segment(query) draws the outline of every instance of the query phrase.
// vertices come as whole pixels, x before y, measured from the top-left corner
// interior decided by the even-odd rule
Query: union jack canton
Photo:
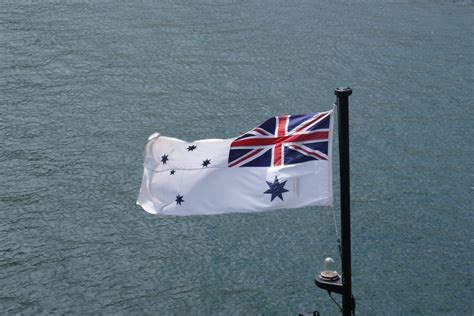
[[[267,120],[259,126],[239,137],[231,143],[228,162],[228,167],[265,167],[291,165],[314,160],[328,160],[328,149],[330,130],[330,118],[332,111],[316,113],[300,115],[286,115],[276,116]]]

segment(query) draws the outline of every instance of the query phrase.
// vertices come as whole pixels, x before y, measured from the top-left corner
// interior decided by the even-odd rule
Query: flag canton
[[[283,115],[274,117],[269,119],[257,127],[237,138],[231,143],[228,162],[228,167],[267,167],[274,166],[291,165],[314,160],[328,160],[328,152],[330,128],[330,118],[332,111],[300,115]]]

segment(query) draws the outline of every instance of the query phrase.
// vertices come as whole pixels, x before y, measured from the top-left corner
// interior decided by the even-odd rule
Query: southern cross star
[[[177,205],[181,205],[184,201],[183,196],[178,194],[179,195],[177,195],[175,200]]]
[[[188,151],[192,151],[198,147],[195,145],[191,145],[187,147],[187,149]]]
[[[168,160],[169,160],[168,155],[167,156],[166,154],[161,157],[161,162],[164,164],[166,164]]]
[[[283,202],[283,196],[282,194],[290,191],[284,188],[284,187],[287,181],[280,183],[276,175],[273,183],[266,181],[267,185],[270,186],[268,190],[263,193],[266,194],[271,194],[271,201],[272,201],[277,197],[279,197]]]
[[[208,167],[209,164],[211,164],[210,159],[207,159],[203,161],[202,166],[204,167]]]
[[[174,175],[176,171],[174,170],[176,169],[172,169],[170,172],[170,175]]]

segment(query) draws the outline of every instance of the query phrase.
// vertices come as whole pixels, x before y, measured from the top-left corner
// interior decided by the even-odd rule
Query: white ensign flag
[[[229,139],[211,139],[187,142],[174,138],[161,136],[157,133],[150,136],[145,146],[144,173],[137,203],[148,213],[174,216],[218,214],[236,212],[257,212],[274,209],[295,208],[313,205],[332,206],[332,170],[331,166],[332,122],[333,111],[301,115],[282,115],[271,118],[252,130],[238,137]]]

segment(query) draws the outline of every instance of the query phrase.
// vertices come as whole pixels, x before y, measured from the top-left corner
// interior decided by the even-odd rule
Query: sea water
[[[297,114],[331,109],[335,100],[334,87],[352,86],[350,101],[353,290],[360,315],[464,315],[473,314],[473,100],[473,1],[279,1],[189,0],[175,1],[9,0],[0,3],[0,314],[294,315],[301,311],[318,310],[327,315],[338,315],[338,307],[312,282],[327,256],[334,257],[340,271],[333,211],[339,219],[337,159],[334,163],[335,208],[307,208],[264,213],[176,218],[151,216],[135,205],[142,174],[143,146],[148,136],[155,132],[187,140],[234,137],[276,114]]]

